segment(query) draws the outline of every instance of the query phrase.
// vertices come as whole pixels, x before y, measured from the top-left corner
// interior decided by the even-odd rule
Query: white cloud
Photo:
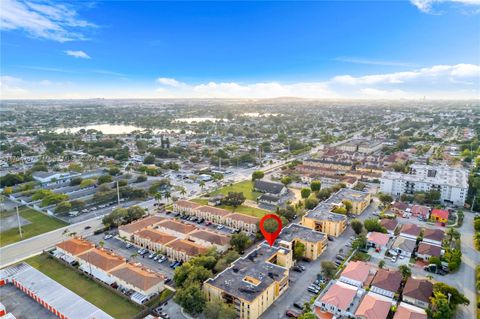
[[[172,78],[161,77],[156,80],[159,84],[166,86],[175,87],[185,86],[185,83],[180,82]]]
[[[480,65],[468,64],[459,64],[455,65],[438,65],[427,68],[423,68],[411,71],[369,75],[359,77],[355,77],[348,75],[337,76],[332,79],[331,82],[347,85],[361,85],[384,84],[399,84],[415,80],[434,80],[445,77],[456,78],[467,78],[480,77]]]
[[[91,57],[83,51],[80,51],[66,50],[65,53],[66,54],[73,57],[78,58],[87,59],[91,59]]]
[[[6,75],[2,75],[4,76],[0,76],[0,98],[21,98],[25,96],[28,92],[27,90],[22,87],[23,81],[19,78],[14,77]]]
[[[453,3],[471,6],[480,6],[480,0],[410,0],[410,2],[414,5],[421,11],[425,13],[433,13],[433,8],[435,4],[446,3]]]
[[[409,67],[413,67],[414,65],[410,63],[403,62],[391,61],[375,60],[359,58],[351,57],[338,57],[334,59],[335,61],[351,63],[356,64],[375,65],[388,66],[396,66]]]
[[[21,30],[27,33],[30,37],[46,39],[62,42],[74,40],[82,40],[86,37],[76,29],[95,26],[94,24],[78,18],[76,10],[61,4],[56,4],[49,2],[41,3],[25,0],[1,0],[0,15],[0,28],[3,30]]]

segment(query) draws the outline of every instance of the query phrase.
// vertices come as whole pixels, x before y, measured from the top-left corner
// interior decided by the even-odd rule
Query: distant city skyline
[[[278,97],[392,99],[480,99],[480,0],[353,1],[291,2],[140,2],[118,1],[80,2],[24,0],[2,0],[0,4],[1,52],[1,75],[0,90],[2,99],[71,98],[273,98]]]

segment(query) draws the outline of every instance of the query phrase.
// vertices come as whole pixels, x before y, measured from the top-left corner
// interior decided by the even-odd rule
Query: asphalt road
[[[92,219],[58,229],[9,245],[0,248],[0,268],[2,268],[32,256],[37,255],[43,251],[52,247],[64,240],[69,238],[68,234],[74,232],[78,235],[85,236],[93,234],[93,231],[101,227],[101,218],[97,219]],[[86,230],[87,225],[91,229]]]

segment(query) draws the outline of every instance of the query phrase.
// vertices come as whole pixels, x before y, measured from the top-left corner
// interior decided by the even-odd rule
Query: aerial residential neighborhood
[[[480,319],[480,2],[474,0],[338,1],[130,1],[0,0],[0,319]]]

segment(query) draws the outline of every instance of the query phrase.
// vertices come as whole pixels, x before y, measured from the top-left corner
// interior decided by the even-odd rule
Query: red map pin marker
[[[280,218],[277,215],[273,214],[266,214],[261,220],[259,224],[260,229],[265,239],[266,239],[270,246],[272,246],[277,238],[282,229],[282,222]],[[272,233],[267,232],[264,227],[264,223],[267,219],[271,219],[270,218],[274,219],[278,222],[278,227],[276,231]]]

